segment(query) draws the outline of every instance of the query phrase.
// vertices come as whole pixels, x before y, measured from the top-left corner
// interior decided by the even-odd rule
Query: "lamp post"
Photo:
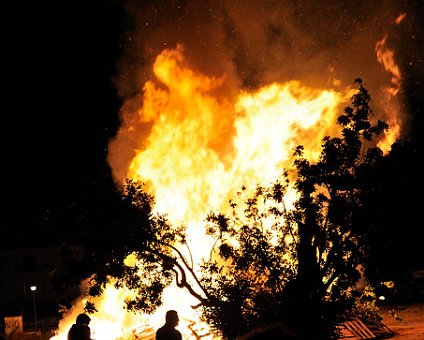
[[[33,302],[34,316],[35,328],[37,328],[37,317],[36,302],[35,295],[37,288],[36,284],[31,284],[30,287],[31,292],[32,290],[33,298]]]

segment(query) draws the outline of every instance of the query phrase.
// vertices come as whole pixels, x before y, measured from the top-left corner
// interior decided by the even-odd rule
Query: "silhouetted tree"
[[[302,147],[298,147],[297,152],[298,157],[295,163],[298,177],[295,186],[299,194],[291,219],[298,225],[298,275],[286,292],[289,297],[287,306],[293,313],[288,315],[292,316],[295,327],[304,340],[316,337],[324,339],[330,333],[333,317],[330,312],[334,303],[348,299],[351,292],[360,276],[359,267],[363,262],[365,245],[363,239],[369,228],[364,212],[363,197],[374,187],[368,177],[369,172],[383,155],[381,150],[375,146],[375,138],[389,128],[384,122],[378,120],[375,125],[371,124],[370,96],[359,78],[359,92],[352,97],[352,103],[337,120],[342,129],[341,137],[327,137],[323,139],[321,156],[317,164],[312,164],[302,155]]]
[[[322,152],[318,162],[312,164],[304,157],[302,145],[296,149],[295,167],[297,175],[294,185],[298,195],[293,209],[285,210],[284,197],[289,181],[286,172],[281,181],[268,188],[257,188],[255,195],[245,201],[244,218],[241,223],[235,210],[231,218],[218,214],[209,216],[209,220],[215,222],[212,231],[219,241],[218,259],[206,265],[205,286],[215,286],[214,297],[223,303],[219,306],[204,305],[206,317],[230,338],[254,327],[280,320],[286,323],[299,334],[302,339],[324,339],[332,336],[334,329],[335,313],[347,307],[351,292],[360,276],[359,267],[363,263],[365,245],[363,238],[369,228],[365,216],[362,198],[372,187],[367,174],[377,160],[383,157],[382,151],[374,145],[373,139],[389,127],[379,120],[375,125],[371,124],[369,103],[371,99],[361,80],[357,80],[360,90],[352,97],[352,106],[347,107],[337,121],[342,128],[341,137],[325,137],[322,142]],[[274,221],[267,230],[264,226],[264,220]],[[220,267],[219,263],[230,263],[231,266]],[[259,209],[259,202],[264,202],[265,209]]]

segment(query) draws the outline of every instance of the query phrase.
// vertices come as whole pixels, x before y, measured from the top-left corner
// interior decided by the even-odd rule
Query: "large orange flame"
[[[397,97],[401,88],[402,78],[400,70],[395,61],[393,50],[387,47],[387,36],[385,36],[376,43],[375,49],[378,62],[382,64],[384,68],[391,76],[391,85],[384,88],[383,91],[385,94],[384,99],[386,102],[385,108],[387,112],[387,118],[390,129],[385,139],[379,142],[378,146],[384,150],[387,150],[399,137],[401,124],[400,119],[397,114],[400,109]],[[401,16],[397,17],[401,18]],[[402,19],[400,19],[399,23]]]
[[[173,224],[183,222],[188,226],[189,244],[196,263],[200,264],[202,258],[208,255],[211,243],[206,236],[201,221],[211,209],[227,210],[227,201],[244,185],[253,187],[257,184],[266,185],[275,180],[283,169],[291,166],[293,147],[303,145],[309,159],[313,161],[319,155],[322,136],[337,135],[336,118],[356,90],[349,87],[337,91],[331,88],[319,89],[306,86],[299,81],[269,84],[254,91],[240,91],[234,96],[223,93],[225,77],[212,77],[193,70],[184,56],[184,50],[181,45],[174,49],[166,49],[157,57],[153,67],[155,78],[145,83],[143,97],[134,111],[123,108],[122,117],[126,117],[116,138],[110,145],[110,164],[118,182],[122,183],[127,178],[146,182],[157,203],[155,212],[166,213]],[[124,311],[119,303],[128,292],[118,291],[109,287],[98,302],[100,313],[94,314],[92,323],[93,337],[97,339],[123,339],[138,338],[153,339],[153,330],[160,326],[166,309],[178,309],[182,320],[179,328],[187,339],[192,338],[194,331],[207,339],[214,339],[207,326],[199,323],[199,317],[191,307],[195,302],[189,294],[171,285],[166,291],[163,307],[152,316],[135,316]],[[78,312],[83,309],[80,300],[61,322],[57,339],[65,339],[67,330]],[[384,40],[378,44],[379,58],[385,65],[391,65],[391,58],[383,56]],[[126,143],[130,139],[134,148],[124,155],[133,154],[128,161],[122,159],[122,150],[128,150]],[[391,67],[394,79],[393,85],[398,85],[396,69]]]

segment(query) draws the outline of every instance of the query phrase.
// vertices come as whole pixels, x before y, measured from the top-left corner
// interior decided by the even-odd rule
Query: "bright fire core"
[[[167,49],[157,56],[153,69],[155,78],[144,84],[142,100],[136,105],[136,110],[124,112],[122,126],[116,138],[110,145],[109,162],[118,182],[123,183],[126,178],[144,181],[156,202],[155,210],[160,213],[166,213],[173,224],[183,223],[187,225],[188,242],[196,263],[209,254],[210,244],[203,227],[203,220],[211,209],[226,212],[228,200],[243,186],[267,185],[277,179],[283,169],[291,167],[293,148],[303,144],[307,156],[312,162],[321,152],[321,138],[338,134],[336,119],[356,89],[348,87],[342,90],[310,88],[297,81],[270,84],[253,91],[237,91],[231,96],[224,93],[226,77],[214,77],[203,74],[192,69],[185,57],[183,46],[174,49]],[[186,339],[194,338],[193,332],[205,339],[214,339],[207,326],[200,323],[198,316],[190,306],[197,303],[188,293],[171,285],[165,292],[163,307],[152,316],[128,314],[121,306],[125,296],[129,293],[110,287],[96,302],[99,312],[92,316],[92,337],[99,340],[126,339],[154,339],[154,330],[163,323],[166,309],[177,309],[181,318],[179,328]],[[74,307],[60,322],[59,333],[55,339],[66,339],[66,333],[78,313],[82,312],[83,300],[75,303]],[[128,150],[128,144],[132,145],[133,156],[122,160],[122,150]],[[385,145],[390,145],[397,136],[392,135]],[[397,117],[391,117],[393,122],[398,121]],[[390,129],[400,130],[391,125]]]

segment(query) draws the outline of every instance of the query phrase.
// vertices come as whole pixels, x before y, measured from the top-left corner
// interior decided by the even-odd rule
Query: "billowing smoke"
[[[396,1],[375,2],[363,1],[327,1],[323,2],[259,0],[248,1],[220,0],[190,1],[186,0],[148,1],[126,1],[128,32],[123,39],[123,53],[116,82],[119,95],[125,100],[121,113],[126,125],[131,126],[139,118],[131,113],[139,108],[145,80],[154,78],[152,74],[152,64],[159,53],[166,48],[175,48],[178,43],[185,47],[185,54],[191,66],[204,74],[218,76],[226,75],[225,90],[227,96],[236,95],[240,89],[253,89],[278,81],[300,80],[305,86],[343,88],[352,84],[355,78],[362,78],[373,99],[372,108],[386,117],[402,111],[402,94],[398,92],[395,99],[387,95],[388,88],[402,85],[402,73],[396,76],[377,57],[376,45],[384,39],[384,50],[391,53],[392,62],[406,62],[397,48],[400,42],[411,36],[405,25],[411,26],[412,15]],[[119,134],[112,145],[109,157],[116,163],[125,162],[123,153],[128,153],[128,162],[133,155],[130,150],[134,150],[148,130],[149,126],[138,128],[131,140]],[[125,175],[116,169],[127,169],[126,163],[115,167],[115,177],[122,179]],[[406,130],[406,119],[402,118],[402,132]],[[119,160],[114,156],[119,152]]]
[[[122,95],[126,96],[137,90],[145,82],[145,77],[150,75],[151,63],[162,49],[175,47],[176,43],[184,44],[192,62],[204,72],[218,74],[226,73],[235,77],[245,86],[256,86],[275,81],[298,79],[315,83],[324,83],[333,78],[351,83],[355,77],[364,76],[367,82],[374,83],[383,73],[375,58],[375,43],[387,34],[393,37],[396,29],[395,19],[403,12],[395,0],[382,3],[365,1],[345,2],[335,1],[317,2],[256,0],[252,1],[208,1],[153,1],[149,2],[131,1],[127,3],[128,14],[132,27],[127,36],[126,51],[122,61],[122,76],[119,89]]]

